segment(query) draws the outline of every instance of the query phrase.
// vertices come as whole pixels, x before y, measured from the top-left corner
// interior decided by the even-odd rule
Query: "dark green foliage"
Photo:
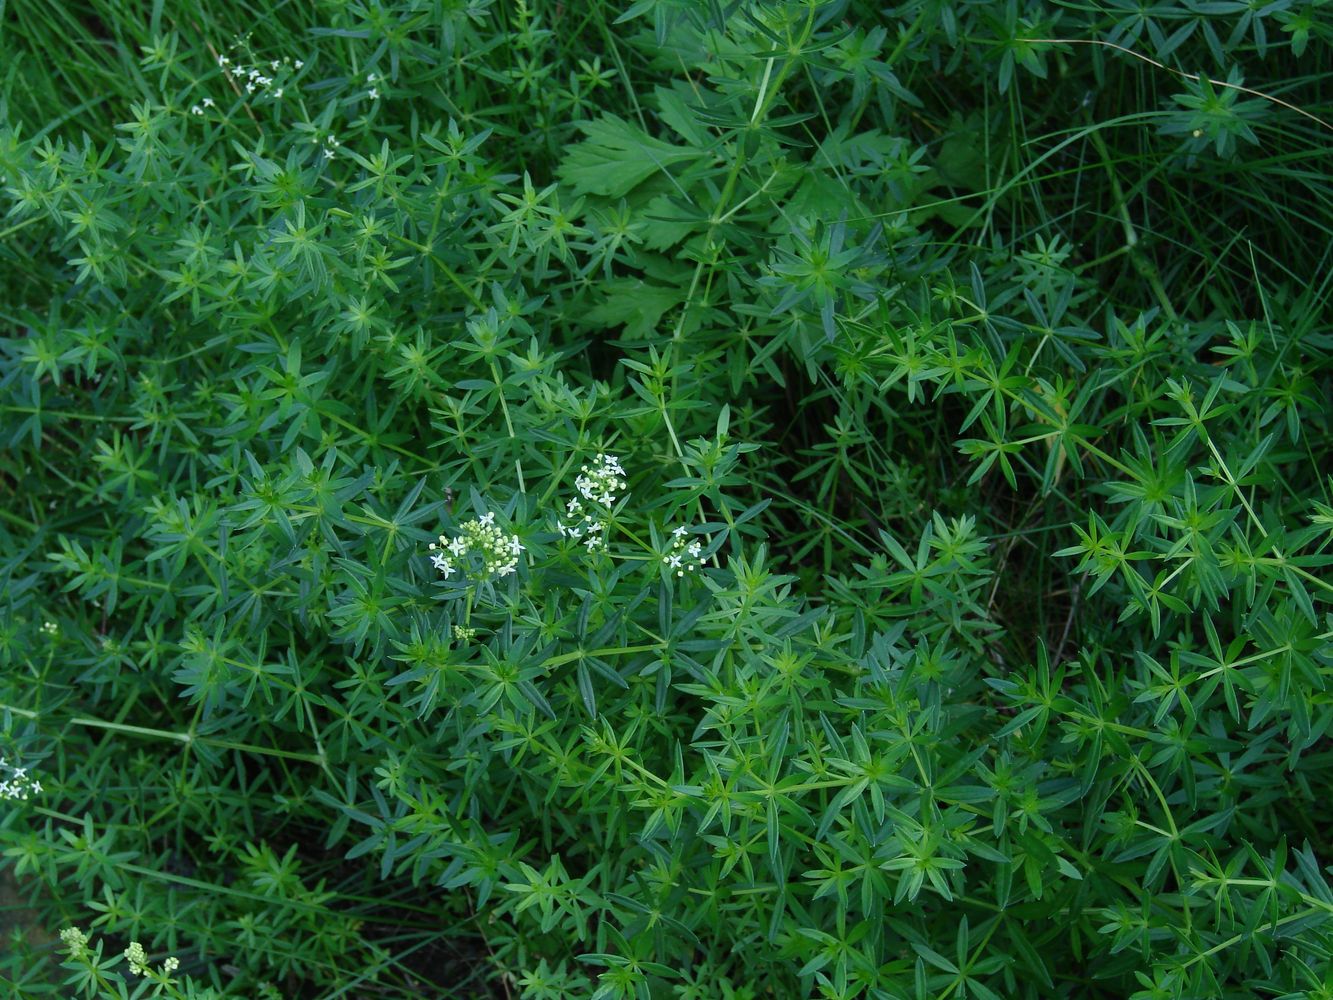
[[[1333,997],[1333,732],[1333,336],[1330,295],[1333,8],[1319,0],[1067,4],[1038,0],[916,0],[888,9],[849,0],[643,0],[630,4],[439,0],[281,4],[0,0],[0,823],[0,864],[28,908],[0,957],[0,982],[13,996],[694,998]],[[614,454],[627,482],[579,489]]]

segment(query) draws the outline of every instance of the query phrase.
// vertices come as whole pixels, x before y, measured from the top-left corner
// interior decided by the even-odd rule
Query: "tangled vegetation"
[[[0,988],[19,998],[868,998],[1333,998],[1333,573],[1333,173],[1333,7],[1325,0],[905,0],[565,0],[0,0],[0,898],[12,924],[0,949]]]

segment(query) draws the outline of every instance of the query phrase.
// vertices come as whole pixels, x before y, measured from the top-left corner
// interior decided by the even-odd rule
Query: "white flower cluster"
[[[568,523],[563,519],[557,522],[557,529],[562,536],[581,541],[589,552],[605,550],[604,522],[585,512],[579,500],[571,499],[566,508],[566,515],[569,519]]]
[[[87,952],[88,937],[78,928],[64,928],[59,933],[60,938],[70,952],[71,957],[82,958]]]
[[[576,479],[575,485],[581,495],[586,499],[610,507],[617,501],[619,491],[626,489],[625,472],[618,458],[600,453],[591,466],[583,465],[580,474]]]
[[[683,577],[686,572],[697,572],[700,567],[702,547],[700,541],[688,539],[689,529],[685,526],[679,526],[671,532],[671,547],[663,556],[663,561],[669,569],[674,570],[677,577]]]
[[[243,85],[247,94],[266,93],[274,100],[281,100],[293,70],[298,71],[305,65],[302,60],[293,61],[289,58],[268,61],[267,70],[232,61],[227,55],[219,55],[217,62],[230,81],[238,85]],[[212,106],[211,100],[205,99],[205,106]]]
[[[41,782],[28,775],[27,768],[9,764],[5,758],[0,757],[0,800],[9,800],[26,801],[32,794],[40,794],[42,790]]]
[[[592,464],[583,466],[575,482],[578,491],[585,501],[607,507],[614,505],[628,484],[619,458],[600,453]],[[586,511],[582,502],[575,497],[566,505],[565,518],[558,521],[557,528],[562,536],[581,541],[589,552],[606,550],[605,521]]]
[[[132,971],[139,975],[146,975],[148,971],[147,956],[144,949],[138,941],[131,943],[124,953]]]
[[[480,517],[460,524],[458,536],[450,540],[446,535],[440,535],[438,543],[431,543],[429,547],[434,553],[431,558],[432,564],[448,578],[456,571],[455,562],[462,562],[471,555],[480,561],[483,576],[506,576],[516,571],[520,554],[525,550],[517,535],[505,531],[495,524],[495,516],[492,511]]]
[[[54,638],[58,633],[58,626],[54,621],[46,620],[39,627],[39,631],[43,634]]]
[[[135,941],[123,952],[132,972],[140,976],[147,976],[150,972],[147,955],[143,947],[139,942]],[[169,957],[163,961],[162,970],[162,976],[168,976],[179,967],[179,960],[174,957]]]

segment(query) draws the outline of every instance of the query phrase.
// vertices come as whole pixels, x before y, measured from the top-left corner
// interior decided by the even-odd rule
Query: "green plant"
[[[1333,932],[1328,828],[1333,508],[1328,260],[1333,184],[1321,169],[1332,24],[1316,4],[910,1],[887,11],[848,0],[592,3],[394,1],[273,5],[11,1],[0,9],[0,824],[0,857],[30,912],[13,932],[0,977],[18,997],[980,997],[1327,997]]]

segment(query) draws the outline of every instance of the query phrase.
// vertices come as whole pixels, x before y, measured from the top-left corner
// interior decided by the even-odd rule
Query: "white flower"
[[[453,569],[451,562],[442,552],[437,552],[431,557],[431,561],[435,569],[441,571],[446,578],[452,575]]]
[[[368,95],[371,99],[375,100],[379,99],[379,92],[377,88],[371,88],[368,93]]]
[[[247,93],[253,94],[256,89],[254,83],[246,83],[246,89]]]
[[[270,63],[271,70],[275,71],[279,69],[281,64],[278,60],[272,60]]]
[[[230,63],[230,59],[225,55],[219,55],[217,58],[217,64],[221,67],[227,67]]]
[[[377,80],[376,74],[370,73],[367,77],[367,83],[373,83]]]
[[[191,107],[191,113],[195,115],[202,115],[203,111],[201,107],[196,104]]]
[[[598,456],[591,466],[587,465],[582,466],[580,475],[576,478],[575,485],[581,495],[586,499],[610,506],[616,502],[619,491],[627,487],[624,470],[618,458],[603,454]]]
[[[214,107],[214,100],[210,97],[205,97],[202,101],[203,106],[210,108]]]
[[[282,99],[284,92],[284,88],[278,88],[274,93],[274,99]]]
[[[698,541],[688,541],[689,527],[681,525],[670,532],[670,548],[661,555],[663,562],[669,570],[674,571],[677,577],[682,577],[688,572],[697,572],[701,567],[702,544]]]
[[[304,65],[304,61],[299,59],[295,61],[294,65],[297,70],[302,69]]]
[[[324,158],[331,161],[334,157],[334,151],[331,149],[325,149],[323,152]]]

